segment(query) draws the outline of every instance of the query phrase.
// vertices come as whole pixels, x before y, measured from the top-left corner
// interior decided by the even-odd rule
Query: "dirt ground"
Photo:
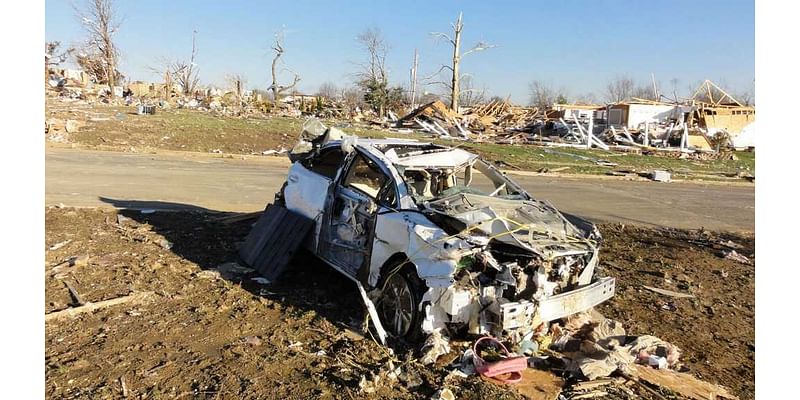
[[[351,282],[309,257],[299,257],[280,282],[265,286],[251,279],[254,275],[238,275],[218,266],[237,259],[236,248],[248,232],[252,221],[227,224],[217,221],[218,213],[199,211],[159,212],[122,211],[49,207],[46,211],[45,314],[65,309],[74,301],[67,286],[71,286],[85,302],[96,302],[140,292],[154,292],[145,301],[120,305],[73,317],[46,322],[46,392],[48,398],[194,398],[198,399],[257,398],[381,398],[426,399],[443,386],[452,390],[458,398],[521,398],[514,390],[473,377],[461,378],[450,374],[449,362],[464,350],[463,343],[453,342],[453,351],[432,368],[421,366],[409,349],[397,345],[393,354],[362,335],[363,311],[358,294]],[[605,238],[602,260],[606,274],[617,277],[617,296],[599,309],[606,316],[623,322],[631,334],[652,334],[680,346],[688,371],[702,379],[727,386],[742,399],[754,398],[754,266],[718,257],[721,239],[743,246],[738,252],[753,259],[754,238],[707,233],[635,228],[615,224],[600,226]],[[641,289],[645,285],[693,293],[695,299],[675,299]],[[646,392],[630,388],[647,399]],[[389,377],[394,370],[398,380]]]

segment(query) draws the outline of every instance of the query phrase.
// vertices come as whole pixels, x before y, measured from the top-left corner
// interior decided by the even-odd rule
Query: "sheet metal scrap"
[[[280,206],[269,204],[247,238],[239,253],[244,262],[252,267],[269,280],[273,281],[280,276],[314,224],[314,221]]]

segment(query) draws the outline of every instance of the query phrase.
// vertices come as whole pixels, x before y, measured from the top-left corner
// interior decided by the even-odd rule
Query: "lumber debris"
[[[154,294],[152,292],[140,292],[112,299],[100,301],[95,303],[89,302],[84,303],[84,305],[46,314],[45,315],[45,323],[68,317],[74,317],[81,314],[88,313],[105,308],[111,307],[117,305],[131,303],[137,303],[142,302]]]
[[[650,291],[660,294],[672,297],[679,298],[694,298],[694,295],[685,293],[677,292],[665,289],[657,288],[643,285],[644,288]]]
[[[640,380],[656,386],[663,387],[688,398],[695,400],[720,400],[724,399],[733,400],[738,400],[738,397],[732,395],[722,386],[702,381],[689,374],[663,369],[654,369],[647,366],[637,364],[633,366],[633,375]]]

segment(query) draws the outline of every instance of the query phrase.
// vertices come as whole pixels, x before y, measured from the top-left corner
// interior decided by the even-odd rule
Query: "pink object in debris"
[[[527,358],[522,356],[506,358],[495,362],[488,362],[481,358],[478,351],[478,344],[483,341],[487,340],[498,344],[506,355],[510,354],[506,347],[499,341],[489,336],[484,336],[476,341],[473,347],[474,356],[473,357],[473,363],[477,372],[482,375],[488,377],[497,377],[504,374],[512,374],[507,378],[495,378],[506,383],[517,383],[521,381],[522,377],[520,373],[528,367]]]

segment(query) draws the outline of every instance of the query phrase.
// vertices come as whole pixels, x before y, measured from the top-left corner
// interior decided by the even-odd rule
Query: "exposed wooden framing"
[[[727,98],[732,102],[741,107],[746,107],[740,102],[721,88],[709,80],[705,80],[697,89],[691,97],[692,100],[696,100],[698,95],[705,89],[705,91],[712,106],[718,106],[722,105],[722,101]],[[713,97],[713,89],[717,90],[724,95],[715,101]]]

